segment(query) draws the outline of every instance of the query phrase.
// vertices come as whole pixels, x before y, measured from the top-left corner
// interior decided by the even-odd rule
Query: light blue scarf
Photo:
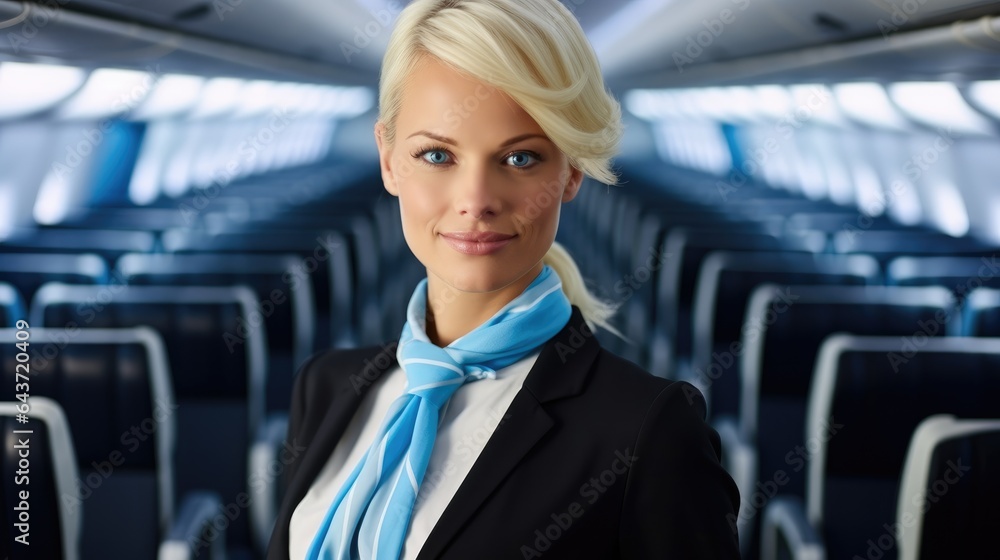
[[[518,361],[544,344],[564,327],[571,315],[571,304],[563,292],[561,280],[552,268],[547,265],[522,293],[477,328],[442,349],[430,342],[425,331],[427,278],[418,284],[409,302],[407,316],[397,350],[397,358],[407,377],[405,393],[393,402],[372,445],[341,488],[321,524],[307,555],[307,560],[397,560],[401,554],[416,497],[426,471],[436,437],[440,411],[457,389],[466,382],[495,377],[495,372]]]

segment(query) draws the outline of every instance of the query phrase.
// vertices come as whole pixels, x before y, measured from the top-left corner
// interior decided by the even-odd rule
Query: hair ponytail
[[[555,271],[562,281],[562,288],[571,304],[578,307],[591,331],[596,331],[597,325],[611,332],[620,338],[624,339],[623,335],[610,324],[610,319],[618,309],[618,304],[602,300],[590,293],[585,285],[583,276],[573,258],[562,245],[554,241],[552,245],[543,258],[543,263],[548,265]]]

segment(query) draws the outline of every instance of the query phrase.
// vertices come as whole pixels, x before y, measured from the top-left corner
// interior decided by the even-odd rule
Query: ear
[[[374,133],[379,154],[379,158],[380,168],[384,187],[392,196],[399,196],[391,163],[391,148],[384,139],[385,131],[385,125],[380,121],[376,121],[374,129]]]
[[[571,165],[569,168],[568,178],[562,199],[563,202],[569,202],[577,195],[582,184],[584,176],[583,172],[577,168]]]

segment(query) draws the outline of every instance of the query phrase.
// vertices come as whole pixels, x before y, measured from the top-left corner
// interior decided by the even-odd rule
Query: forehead
[[[403,87],[400,111],[397,120],[397,129],[403,138],[418,130],[424,130],[458,139],[474,137],[484,141],[495,139],[504,140],[513,136],[529,132],[542,133],[541,129],[531,116],[504,92],[456,70],[434,58],[424,56],[410,76]]]

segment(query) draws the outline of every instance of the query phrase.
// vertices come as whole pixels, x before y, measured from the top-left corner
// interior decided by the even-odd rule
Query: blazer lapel
[[[472,468],[429,535],[418,555],[418,560],[425,560],[438,557],[506,477],[555,423],[542,405],[549,401],[579,394],[583,390],[587,375],[599,349],[599,345],[584,321],[579,309],[574,306],[572,315],[565,327],[543,346],[540,354],[506,413],[478,457]]]
[[[560,332],[543,345],[538,358],[526,377],[524,383],[470,471],[431,532],[418,555],[418,560],[437,558],[499,485],[555,423],[542,406],[552,400],[573,396],[582,392],[590,368],[600,348],[577,307],[573,305],[570,319]],[[350,382],[352,375],[343,375],[320,427],[302,459],[301,466],[290,481],[285,502],[295,505],[300,501],[325,465],[372,383],[357,391]],[[385,368],[379,368],[373,381],[384,372],[394,369],[398,365],[394,352],[389,352],[393,363]],[[385,349],[374,348],[373,357]]]
[[[358,388],[350,381],[362,372],[344,372],[334,390],[331,402],[317,431],[301,460],[301,465],[289,483],[287,493],[292,499],[285,499],[293,507],[299,503],[326,464],[361,403],[363,397],[384,372],[394,369],[397,365],[394,349],[397,342],[373,349],[370,361],[383,352],[387,352],[393,362],[387,368],[375,368],[373,378],[366,378],[370,383]]]

